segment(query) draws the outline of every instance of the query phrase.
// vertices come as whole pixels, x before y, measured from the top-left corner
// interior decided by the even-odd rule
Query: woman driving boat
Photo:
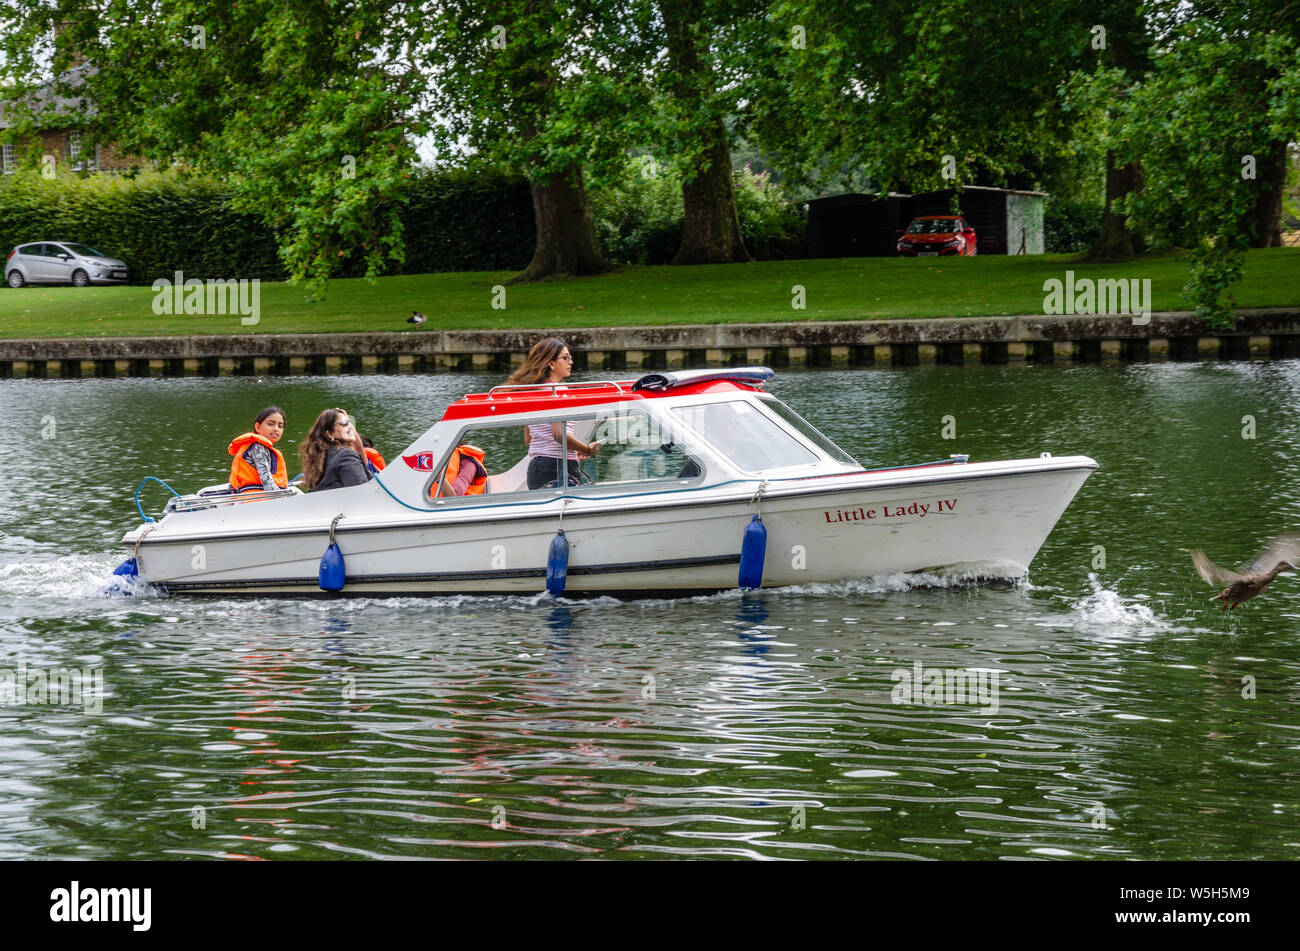
[[[562,437],[561,422],[531,424],[525,428],[525,441],[530,459],[527,475],[527,485],[530,490],[559,484],[564,481],[565,469],[561,467],[567,459],[567,482],[578,485],[584,480],[578,463],[599,454],[601,442],[597,440],[587,444],[573,437],[574,423],[565,422]],[[562,383],[572,372],[572,357],[567,346],[559,338],[545,338],[532,347],[523,365],[510,376],[507,383],[513,385]],[[561,444],[562,440],[567,443],[567,453]]]

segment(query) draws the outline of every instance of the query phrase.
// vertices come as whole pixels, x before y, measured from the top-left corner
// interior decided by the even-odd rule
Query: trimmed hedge
[[[227,190],[210,179],[182,178],[172,173],[146,172],[134,178],[105,175],[46,178],[20,172],[0,180],[0,255],[20,244],[44,239],[84,242],[125,261],[130,266],[132,283],[147,284],[180,270],[189,277],[283,281],[288,275],[278,258],[276,237],[260,219],[231,209]],[[531,193],[525,180],[500,173],[455,172],[414,174],[400,197],[406,264],[392,266],[390,274],[464,270],[519,270],[526,265],[533,251],[534,226]],[[358,253],[345,262],[339,276],[359,276],[365,269]]]
[[[406,262],[396,272],[409,274],[472,270],[523,270],[533,255],[535,240],[535,222],[531,191],[525,179],[498,171],[449,170],[435,173],[421,172],[412,177],[400,199]]]
[[[215,183],[203,180],[184,181],[171,174],[146,173],[135,179],[104,175],[47,178],[22,173],[7,176],[0,186],[0,254],[17,245],[42,239],[84,242],[128,263],[133,283],[147,284],[181,269],[188,277],[284,280],[287,274],[278,261],[274,236],[260,221],[229,209],[225,192]]]
[[[145,284],[182,270],[187,277],[281,281],[288,275],[279,260],[275,235],[260,219],[232,210],[229,191],[212,179],[183,177],[177,172],[146,171],[137,177],[67,175],[51,179],[21,172],[0,179],[0,255],[20,244],[46,239],[85,242],[129,264],[132,283]],[[404,265],[390,264],[388,272],[410,274],[468,270],[522,270],[534,253],[535,225],[531,193],[525,179],[496,170],[461,169],[414,172],[397,199],[403,228]],[[593,216],[603,250],[611,263],[668,263],[676,253],[682,234],[681,184],[667,177],[645,180],[631,167],[621,181],[592,193]],[[802,257],[804,253],[804,215],[767,177],[742,170],[735,173],[737,204],[743,238],[757,259]],[[353,253],[342,260],[338,276],[358,276],[365,272],[361,253]]]

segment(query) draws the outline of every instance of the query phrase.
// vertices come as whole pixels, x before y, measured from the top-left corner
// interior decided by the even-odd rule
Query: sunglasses
[[[346,428],[351,427],[355,427],[355,421],[345,416],[339,416],[336,421],[336,425]]]

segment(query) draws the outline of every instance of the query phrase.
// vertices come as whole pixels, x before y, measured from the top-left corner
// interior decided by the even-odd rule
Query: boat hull
[[[776,482],[682,492],[651,493],[637,499],[557,498],[538,505],[491,505],[421,513],[355,515],[340,523],[336,536],[346,564],[345,595],[476,594],[534,594],[544,590],[547,552],[561,522],[570,547],[565,595],[659,596],[736,588],[742,535],[754,512],[760,512],[767,532],[763,587],[825,583],[906,572],[957,572],[981,580],[1021,577],[1065,509],[1096,464],[1085,456],[1065,458],[957,465]],[[221,594],[320,594],[316,573],[328,540],[328,519],[304,517],[274,530],[241,531],[226,522],[206,535],[198,512],[187,522],[162,523],[140,541],[140,578],[170,591]],[[345,490],[318,494],[343,504]],[[134,544],[139,529],[123,541]]]

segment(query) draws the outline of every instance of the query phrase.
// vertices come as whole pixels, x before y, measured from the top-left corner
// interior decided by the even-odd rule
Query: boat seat
[[[526,456],[508,470],[499,474],[488,476],[485,494],[500,494],[524,490],[526,486],[527,469],[531,457]]]
[[[625,451],[613,458],[611,466],[613,470],[611,481],[646,481],[668,477],[670,460],[666,454],[656,449],[633,449]]]

